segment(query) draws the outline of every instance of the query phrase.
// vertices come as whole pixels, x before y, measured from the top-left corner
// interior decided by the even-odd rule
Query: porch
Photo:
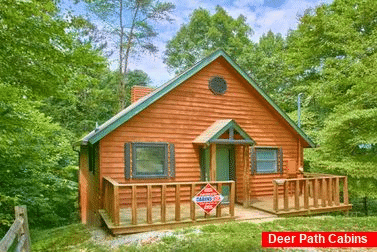
[[[279,179],[273,180],[273,195],[270,197],[259,198],[251,200],[251,206],[257,209],[279,216],[291,216],[308,215],[328,212],[341,211],[349,211],[353,206],[349,204],[347,176],[338,176],[327,174],[304,173],[304,178],[286,179]]]
[[[348,201],[348,192],[347,177],[322,174],[305,174],[305,178],[289,179],[278,179],[273,181],[274,192],[270,197],[252,199],[243,206],[235,205],[235,181],[191,182],[165,183],[121,184],[108,177],[103,178],[103,196],[102,207],[99,211],[101,217],[108,229],[114,234],[124,234],[142,232],[154,230],[223,222],[237,220],[244,220],[270,218],[281,216],[295,216],[337,211],[348,211],[353,207]],[[217,206],[210,214],[205,214],[191,199],[208,183],[215,187],[221,194],[224,190],[228,195],[227,202]]]
[[[103,205],[99,212],[103,221],[113,234],[122,234],[142,232],[160,229],[165,229],[209,223],[223,222],[235,219],[235,181],[193,182],[161,183],[129,184],[121,184],[108,177],[104,177],[103,182]],[[228,203],[217,207],[210,214],[206,214],[191,200],[208,182],[221,193],[224,187],[229,193]]]
[[[127,234],[162,229],[169,229],[173,228],[223,222],[237,220],[243,220],[273,218],[277,215],[250,208],[245,208],[239,205],[235,204],[235,181],[195,182],[163,183],[127,184],[121,184],[108,177],[104,177],[103,182],[103,207],[98,211],[104,223],[113,234]],[[212,184],[221,194],[222,190],[229,192],[228,203],[218,205],[210,214],[207,214],[194,203],[190,200],[208,183]]]

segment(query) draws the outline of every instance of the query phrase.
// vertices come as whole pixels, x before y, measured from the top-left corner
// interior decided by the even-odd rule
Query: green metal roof
[[[234,120],[230,119],[226,119],[224,120],[219,120],[214,123],[209,127],[193,141],[193,143],[198,144],[208,144],[216,140],[223,134],[228,130],[232,128],[236,131],[247,141],[251,144],[255,144],[255,141],[251,139],[251,138]]]
[[[181,74],[177,76],[157,89],[126,108],[100,126],[84,137],[80,142],[80,144],[94,144],[121,125],[129,120],[176,87],[194,75],[219,57],[223,57],[247,82],[270,104],[311,147],[315,147],[315,145],[307,135],[297,126],[275,102],[260,88],[252,78],[248,76],[246,72],[241,69],[222,49],[219,49]]]

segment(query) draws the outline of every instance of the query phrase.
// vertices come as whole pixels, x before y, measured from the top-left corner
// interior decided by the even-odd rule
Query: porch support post
[[[210,181],[216,181],[216,144],[211,144],[210,147]]]
[[[243,178],[243,189],[244,187],[243,194],[243,206],[245,207],[249,207],[250,205],[249,185],[249,179],[250,181],[249,173],[248,158],[248,150],[247,145],[244,145],[243,148],[243,165],[244,169]]]

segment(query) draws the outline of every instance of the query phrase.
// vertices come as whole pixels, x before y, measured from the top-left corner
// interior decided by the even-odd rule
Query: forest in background
[[[125,63],[119,65],[120,71],[110,71],[104,33],[83,17],[61,13],[53,0],[3,0],[0,4],[0,219],[0,237],[14,219],[14,205],[24,204],[28,206],[30,225],[35,228],[44,228],[72,223],[78,219],[77,181],[78,153],[73,150],[73,143],[100,124],[112,117],[121,108],[129,105],[129,90],[131,86],[142,83],[146,85],[151,84],[147,74],[139,70],[129,70]],[[331,4],[309,9],[299,18],[298,28],[290,31],[286,37],[270,32],[263,35],[257,43],[251,41],[252,30],[242,15],[234,19],[219,5],[213,14],[202,8],[197,9],[191,14],[190,19],[167,44],[163,60],[170,70],[179,73],[218,48],[223,48],[278,104],[293,120],[297,122],[297,96],[301,93],[302,103],[301,127],[319,147],[305,152],[305,170],[348,175],[351,198],[374,199],[377,195],[377,47],[377,2],[373,0],[336,0]],[[156,53],[152,38],[159,36],[148,20],[144,22],[135,22],[134,30],[124,30],[123,44],[125,49],[121,60],[132,60],[132,53],[144,48],[145,52]],[[172,4],[146,0],[112,0],[113,7],[120,3],[130,6],[127,11],[148,14],[152,21],[169,20],[169,13],[175,8]],[[114,10],[100,5],[101,1],[88,1],[96,15]]]

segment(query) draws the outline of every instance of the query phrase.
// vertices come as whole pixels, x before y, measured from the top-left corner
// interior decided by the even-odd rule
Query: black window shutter
[[[90,145],[88,145],[88,165],[89,171],[91,171],[92,173],[93,169],[93,159],[92,146]]]
[[[174,144],[170,144],[169,149],[170,147],[170,177],[173,178],[175,177],[175,149]]]
[[[131,149],[131,144],[129,143],[125,143],[124,149],[125,165],[125,177],[126,179],[130,179],[130,170],[131,160],[130,162],[131,156],[130,157]]]
[[[257,170],[257,165],[256,152],[256,148],[251,146],[250,146],[250,163],[251,173],[252,175],[256,174]]]
[[[97,153],[96,152],[96,146],[94,145],[88,145],[88,151],[89,167],[89,171],[93,173],[95,172],[96,164],[97,160],[96,159],[96,154],[99,154]]]
[[[277,172],[283,174],[283,152],[282,148],[280,148],[278,149],[277,158]]]
[[[93,159],[94,163],[93,164],[93,173],[99,169],[99,145],[98,143],[93,146]]]

